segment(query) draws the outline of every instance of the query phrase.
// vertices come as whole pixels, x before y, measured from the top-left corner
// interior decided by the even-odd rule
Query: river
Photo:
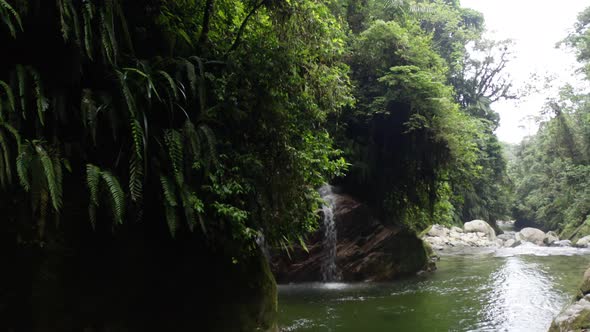
[[[473,249],[442,254],[436,272],[390,283],[323,283],[279,285],[279,324],[282,331],[329,331],[333,332],[410,331],[547,331],[553,318],[571,301],[580,282],[584,271],[590,263],[590,251],[586,249],[539,247],[527,244],[516,248],[486,249]]]

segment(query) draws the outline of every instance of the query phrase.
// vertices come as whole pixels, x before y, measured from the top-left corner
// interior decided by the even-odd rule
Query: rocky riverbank
[[[548,332],[579,331],[586,331],[590,330],[590,267],[584,272],[583,281],[579,288],[579,292],[575,302],[570,305],[564,310],[554,319]]]
[[[441,225],[434,225],[422,233],[422,238],[431,245],[434,250],[441,251],[451,248],[484,247],[516,247],[527,243],[531,243],[540,246],[565,247],[569,247],[573,246],[585,248],[590,247],[590,236],[583,237],[574,244],[569,240],[561,240],[556,232],[550,231],[546,233],[539,229],[527,227],[518,232],[510,231],[497,235],[493,228],[486,222],[482,220],[474,220],[464,224],[463,228],[454,226],[449,228]]]

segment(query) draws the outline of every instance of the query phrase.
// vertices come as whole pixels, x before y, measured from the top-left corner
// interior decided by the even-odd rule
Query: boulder
[[[583,276],[583,280],[581,285],[580,288],[581,295],[584,296],[590,293],[590,268],[588,268],[585,272]]]
[[[427,235],[433,237],[445,237],[449,235],[449,229],[443,226],[436,224],[430,228],[426,234]]]
[[[560,240],[552,243],[551,246],[556,247],[570,247],[572,246],[572,242],[569,240]]]
[[[463,233],[463,229],[459,227],[455,226],[452,226],[450,230],[451,230],[451,232]]]
[[[559,238],[556,232],[552,231],[550,231],[546,233],[543,242],[546,245],[550,245],[555,242],[559,241]]]
[[[587,295],[569,306],[554,319],[550,327],[549,332],[576,331],[587,331],[588,327],[590,327],[590,295]]]
[[[516,242],[516,240],[514,239],[509,239],[504,242],[504,247],[513,247]]]
[[[517,239],[519,240],[533,243],[537,245],[543,245],[545,237],[545,233],[542,231],[538,229],[530,227],[526,227],[528,228],[523,228],[517,235]]]
[[[486,222],[482,220],[474,220],[464,224],[464,228],[463,228],[466,233],[475,233],[479,232],[484,233],[487,238],[493,242],[496,238],[496,234],[493,228]]]
[[[590,235],[583,237],[579,239],[576,243],[576,247],[580,247],[585,248],[589,246],[590,242]]]

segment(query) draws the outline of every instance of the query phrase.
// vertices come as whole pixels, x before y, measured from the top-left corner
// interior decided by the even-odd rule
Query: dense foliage
[[[539,132],[522,143],[517,151],[517,160],[511,164],[510,172],[515,184],[515,198],[514,215],[518,223],[537,225],[548,230],[559,230],[565,238],[590,234],[590,193],[587,188],[590,181],[590,96],[586,91],[580,91],[570,86],[565,86],[558,97],[548,102],[540,122]],[[588,69],[590,46],[587,27],[590,23],[590,7],[580,14],[574,32],[564,41],[576,50],[578,59],[582,65],[581,72],[586,75],[586,83],[590,77]]]
[[[436,1],[424,2],[369,2],[363,6],[354,1],[349,5],[347,18],[354,33],[349,36],[352,52],[350,62],[356,105],[346,108],[337,121],[343,125],[337,137],[351,165],[348,175],[342,182],[351,191],[359,194],[375,206],[385,220],[401,223],[415,229],[421,229],[432,223],[457,223],[478,218],[493,221],[507,214],[508,202],[503,195],[505,188],[505,163],[501,154],[501,148],[493,132],[498,124],[498,116],[490,107],[493,102],[502,98],[511,98],[510,85],[502,73],[509,56],[505,44],[482,40],[483,20],[481,15],[471,10],[462,8],[455,2]]]

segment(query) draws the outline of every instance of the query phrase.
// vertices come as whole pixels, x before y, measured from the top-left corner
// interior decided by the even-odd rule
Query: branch
[[[226,52],[226,56],[237,48],[240,42],[246,26],[249,20],[255,13],[267,0],[263,0],[258,3],[258,4],[254,6],[250,12],[248,14],[240,26],[236,37],[232,45],[228,51]]]

